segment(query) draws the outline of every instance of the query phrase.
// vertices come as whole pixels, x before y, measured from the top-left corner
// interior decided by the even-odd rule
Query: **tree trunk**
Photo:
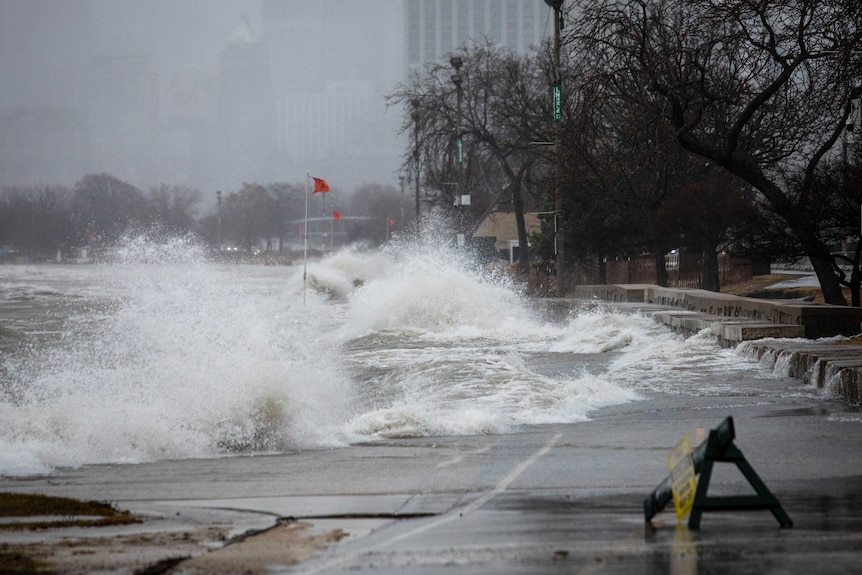
[[[860,302],[860,292],[862,292],[862,264],[862,245],[861,241],[857,246],[853,263],[853,269],[851,273],[850,287],[851,295],[851,305],[855,307],[862,307],[862,302]]]
[[[833,262],[831,256],[808,255],[820,283],[825,303],[846,306],[847,302],[845,298],[838,279],[833,270]]]
[[[702,288],[709,291],[720,292],[720,281],[719,274],[718,257],[714,249],[706,249],[703,255],[703,284]]]
[[[765,176],[758,166],[750,162],[739,160],[733,157],[717,157],[713,154],[703,153],[704,149],[687,141],[682,145],[694,153],[713,158],[731,172],[741,177],[764,194],[775,212],[787,222],[800,243],[803,251],[807,255],[818,278],[825,303],[836,305],[847,305],[839,280],[833,270],[833,260],[828,248],[820,239],[805,216],[777,184]]]

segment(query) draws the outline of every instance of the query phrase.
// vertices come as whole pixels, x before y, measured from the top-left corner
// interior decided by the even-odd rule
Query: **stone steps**
[[[801,380],[805,383],[829,390],[837,398],[841,399],[854,406],[860,406],[860,385],[862,385],[862,345],[842,345],[812,342],[766,340],[747,342],[742,349],[749,352],[774,367],[779,366],[786,371],[787,375]]]
[[[581,300],[597,300],[613,302],[636,302],[661,306],[713,316],[718,321],[724,318],[746,323],[761,323],[765,325],[791,325],[804,327],[804,337],[813,339],[840,335],[851,336],[859,334],[862,329],[862,308],[821,304],[796,300],[771,300],[742,297],[696,289],[682,288],[667,288],[645,284],[622,285],[578,286],[574,289],[574,298]]]
[[[789,300],[759,300],[693,289],[670,288],[648,285],[613,285],[609,286],[579,286],[574,290],[577,300],[604,301],[641,307],[641,311],[678,331],[689,335],[708,329],[724,345],[741,345],[741,349],[786,370],[788,375],[809,384],[828,389],[835,396],[854,406],[862,406],[862,345],[839,345],[822,339],[837,336],[853,336],[862,332],[862,309]]]

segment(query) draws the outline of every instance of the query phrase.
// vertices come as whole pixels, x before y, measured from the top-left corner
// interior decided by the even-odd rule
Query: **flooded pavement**
[[[707,330],[684,338],[645,313],[621,304],[576,306],[551,322],[511,287],[449,264],[451,259],[382,258],[386,254],[339,254],[310,270],[328,289],[302,300],[298,276],[287,268],[241,268],[189,262],[153,264],[147,250],[145,261],[100,267],[9,268],[0,287],[4,330],[0,371],[0,490],[110,502],[141,520],[126,526],[0,530],[0,572],[19,560],[51,573],[793,573],[851,572],[859,561],[862,416],[828,389],[790,377],[778,362],[719,344]],[[642,502],[668,474],[668,453],[688,433],[695,444],[728,416],[735,418],[736,444],[793,520],[793,529],[781,528],[769,511],[705,512],[698,531],[677,528],[674,514],[666,509],[646,525]],[[712,475],[709,495],[734,495],[752,491],[735,466],[720,464]]]
[[[125,563],[115,563],[93,551],[88,557],[108,562],[87,571],[64,570],[60,561],[58,572],[132,572],[159,564],[166,573],[235,572],[242,549],[271,527],[284,531],[258,540],[258,548],[301,549],[301,554],[271,553],[265,566],[249,560],[250,572],[337,573],[840,573],[853,572],[862,556],[862,460],[855,456],[862,447],[859,412],[841,403],[804,397],[657,397],[597,411],[588,422],[535,427],[506,435],[394,439],[337,449],[268,456],[166,461],[135,465],[92,466],[37,478],[3,480],[1,489],[109,500],[146,518],[142,524],[107,531],[33,532],[0,535],[3,544],[50,542],[59,550],[75,542],[123,534]],[[688,432],[694,439],[730,415],[735,418],[736,444],[794,522],[793,528],[782,528],[768,511],[704,512],[699,530],[690,530],[667,509],[645,524],[642,501],[668,475],[667,452]],[[715,467],[708,495],[746,494],[752,491],[734,465],[719,463]],[[153,538],[129,538],[135,532],[172,534],[196,544],[173,548],[162,541],[162,556],[153,555]],[[203,572],[191,557],[210,557]],[[233,559],[218,560],[220,554],[235,546]],[[209,541],[200,530],[217,528]]]

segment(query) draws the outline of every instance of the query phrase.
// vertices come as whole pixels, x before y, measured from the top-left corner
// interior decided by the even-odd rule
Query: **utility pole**
[[[220,252],[222,248],[222,208],[221,210],[222,202],[222,192],[220,191],[216,191],[217,201],[217,212],[218,234],[217,241],[218,239],[217,250]]]
[[[562,178],[561,170],[562,164],[561,134],[562,130],[562,93],[560,63],[562,17],[562,6],[565,0],[543,0],[554,10],[554,40],[553,99],[554,129],[555,177],[555,199],[554,230],[555,252],[557,279],[557,297],[564,297],[566,293],[566,274],[563,223],[564,208]]]
[[[399,205],[400,209],[400,222],[399,224],[403,230],[405,220],[404,203],[404,191],[405,179],[404,175],[399,175],[400,193],[400,201]]]
[[[454,70],[451,79],[456,88],[457,116],[456,160],[458,169],[454,203],[458,211],[458,219],[456,233],[456,246],[460,246],[459,242],[462,241],[462,225],[464,205],[463,201],[465,196],[463,189],[464,183],[463,173],[464,169],[464,153],[463,138],[462,115],[461,109],[462,105],[462,83],[463,79],[460,74],[460,69],[463,64],[463,59],[459,56],[454,56],[450,58],[450,63]]]
[[[417,97],[411,100],[412,109],[411,118],[414,123],[414,139],[413,162],[413,175],[415,179],[415,212],[416,222],[418,226],[420,215],[420,186],[419,181],[420,169],[419,133],[421,116],[419,110],[421,102]]]

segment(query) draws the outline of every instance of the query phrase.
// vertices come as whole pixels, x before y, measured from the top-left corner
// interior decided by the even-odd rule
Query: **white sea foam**
[[[162,240],[132,237],[113,263],[90,266],[9,266],[12,285],[27,285],[34,298],[35,313],[66,314],[62,337],[25,347],[0,363],[0,475],[26,475],[90,463],[129,462],[335,446],[371,438],[445,434],[504,433],[529,425],[583,421],[596,408],[632,401],[648,392],[719,393],[738,382],[707,382],[711,375],[736,369],[749,374],[761,368],[704,336],[682,339],[646,316],[596,309],[579,311],[566,321],[549,324],[532,311],[530,303],[508,279],[436,246],[398,246],[371,252],[349,249],[309,264],[306,283],[297,267],[232,266],[207,263],[202,252],[188,239]],[[71,311],[58,304],[56,294],[79,301]],[[38,296],[48,284],[53,297]]]
[[[145,263],[129,254],[123,262],[102,266],[86,266],[73,273],[92,274],[91,281],[102,284],[113,298],[93,298],[86,313],[69,318],[65,336],[48,348],[30,348],[7,360],[0,412],[0,475],[48,472],[53,467],[113,461],[143,461],[166,458],[198,457],[245,450],[264,451],[342,443],[337,430],[347,411],[349,383],[340,372],[337,352],[325,337],[327,317],[333,310],[313,293],[304,306],[298,294],[295,268],[213,266],[196,259],[192,251],[178,259],[176,246],[163,246],[169,253],[168,263],[159,263],[156,246],[147,246]]]

